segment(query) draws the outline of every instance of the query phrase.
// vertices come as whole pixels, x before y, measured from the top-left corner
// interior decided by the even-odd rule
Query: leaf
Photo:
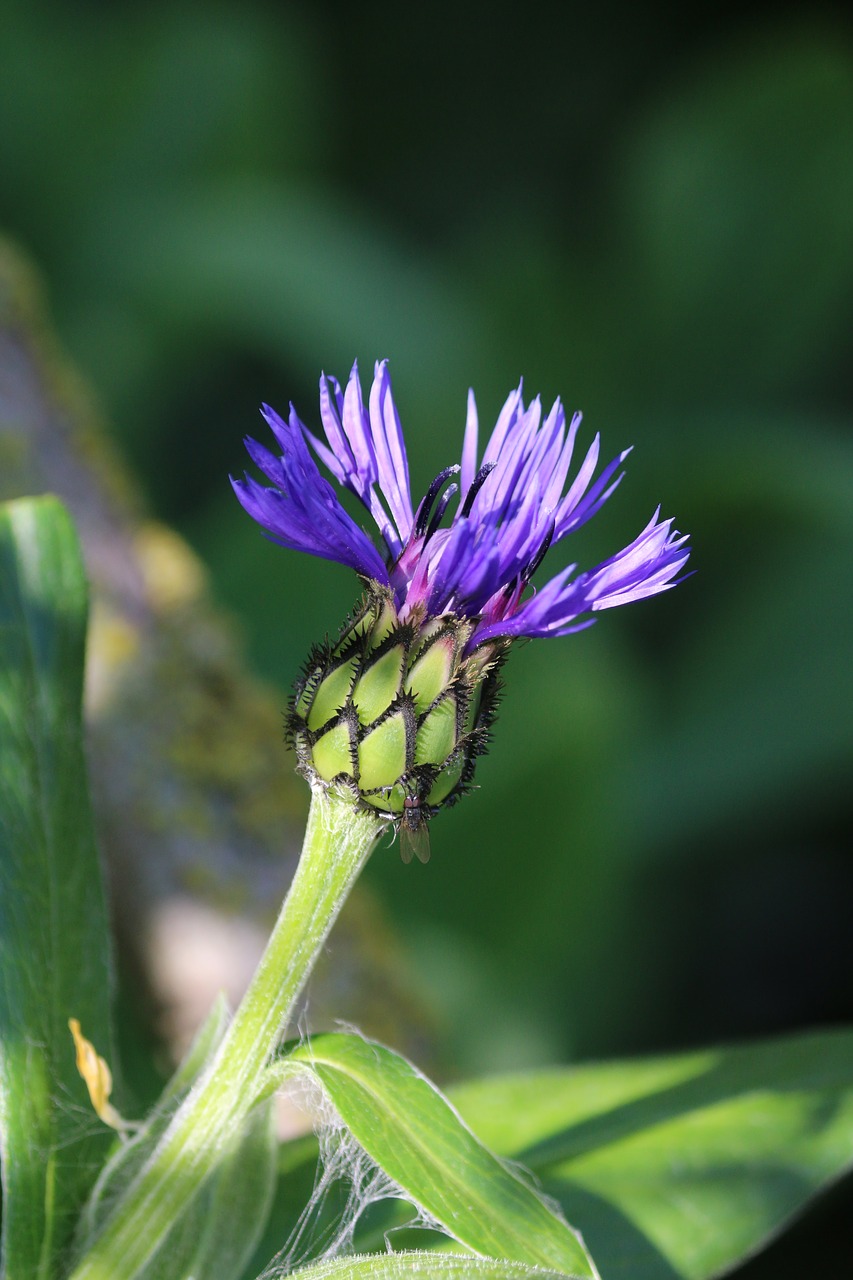
[[[561,1280],[563,1273],[503,1260],[430,1252],[408,1252],[404,1253],[342,1258],[319,1263],[292,1273],[302,1280],[408,1280],[412,1277],[422,1277],[426,1280]]]
[[[138,1280],[190,1280],[201,1275],[206,1280],[238,1280],[262,1235],[274,1194],[278,1164],[278,1151],[273,1126],[273,1102],[271,1098],[252,1109],[242,1129],[224,1139],[221,1160],[212,1179],[173,1226],[141,1273]],[[224,998],[219,998],[144,1124],[129,1142],[122,1144],[104,1168],[84,1213],[76,1245],[77,1254],[84,1254],[111,1211],[113,1203],[149,1158],[173,1115],[216,1052],[226,1029],[228,1013]]]
[[[165,1087],[154,1109],[154,1113],[161,1113],[168,1108],[174,1109],[212,1058],[223,1038],[229,1021],[228,1005],[224,994],[220,993],[215,1000],[203,1024],[196,1033],[183,1058]]]
[[[263,1232],[275,1188],[276,1146],[273,1125],[273,1100],[268,1100],[254,1108],[239,1131],[224,1141],[222,1158],[215,1174],[175,1223],[160,1246],[140,1273],[137,1280],[239,1280]]]
[[[112,1135],[96,1118],[77,1070],[68,1018],[76,1017],[100,1054],[112,1059],[109,1010],[110,954],[103,887],[93,832],[82,743],[81,715],[87,594],[83,565],[71,520],[56,498],[20,500],[0,507],[0,1006],[0,1122],[3,1181],[3,1272],[7,1280],[26,1280],[52,1276]]]
[[[853,1031],[804,1035],[756,1045],[654,1059],[500,1077],[457,1087],[451,1096],[480,1137],[502,1155],[525,1161],[582,1229],[606,1280],[701,1280],[728,1271],[767,1242],[821,1189],[853,1165]]]
[[[117,1148],[103,1167],[82,1213],[76,1233],[75,1248],[78,1255],[86,1252],[111,1211],[116,1199],[142,1167],[154,1150],[170,1119],[216,1051],[227,1027],[228,1011],[224,996],[219,996],[186,1052],[185,1056],[165,1086],[157,1102],[129,1140]],[[194,1227],[183,1252],[191,1256],[197,1242],[198,1228]],[[178,1253],[177,1241],[169,1236],[172,1252]]]
[[[324,1088],[347,1128],[368,1154],[412,1200],[462,1244],[483,1255],[549,1267],[584,1278],[597,1275],[580,1239],[549,1207],[521,1176],[501,1162],[474,1136],[440,1092],[405,1059],[380,1045],[349,1034],[328,1034],[296,1047],[283,1062],[285,1072],[297,1064],[309,1069]]]
[[[309,1134],[280,1141],[278,1146],[273,1194],[265,1228],[244,1274],[247,1280],[274,1258],[278,1266],[282,1249],[287,1250],[309,1209],[309,1204],[315,1204],[320,1150],[317,1135]],[[308,1231],[313,1239],[319,1238],[312,1233],[322,1220],[337,1223],[341,1208],[336,1193],[344,1189],[330,1188],[330,1194],[319,1207]],[[369,1253],[373,1248],[373,1241],[365,1245],[359,1244],[356,1252]],[[385,1250],[384,1236],[376,1247]],[[301,1257],[307,1258],[312,1255],[308,1252]]]
[[[187,1269],[186,1280],[201,1277],[205,1280],[238,1280],[260,1239],[269,1214],[276,1183],[277,1167],[277,1144],[274,1126],[274,1098],[255,1106],[248,1118],[242,1140],[224,1160],[206,1197],[206,1214],[201,1223],[201,1237],[191,1266]]]

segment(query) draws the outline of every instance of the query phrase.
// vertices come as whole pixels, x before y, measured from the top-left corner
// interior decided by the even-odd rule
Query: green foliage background
[[[268,546],[231,497],[226,474],[243,466],[240,436],[258,431],[257,403],[294,401],[305,421],[316,422],[316,376],[390,356],[417,491],[458,454],[469,384],[488,423],[521,373],[528,391],[583,409],[607,456],[635,443],[625,485],[570,551],[583,565],[625,543],[660,502],[694,538],[696,576],[672,595],[604,618],[588,633],[517,650],[491,756],[480,765],[479,791],[433,825],[434,861],[424,873],[382,849],[368,873],[402,925],[415,970],[443,1020],[448,1071],[481,1071],[595,1054],[668,1048],[852,1019],[851,832],[853,459],[849,349],[853,293],[853,29],[840,7],[693,7],[674,21],[663,5],[529,6],[502,17],[490,7],[302,4],[113,4],[4,0],[0,68],[0,224],[34,254],[50,281],[62,339],[97,389],[156,512],[178,525],[213,569],[220,597],[242,618],[256,666],[285,689],[313,640],[340,624],[355,595],[348,573]]]

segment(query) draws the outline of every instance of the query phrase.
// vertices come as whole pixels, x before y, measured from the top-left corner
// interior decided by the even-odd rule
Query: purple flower
[[[582,416],[576,412],[569,423],[558,399],[543,422],[539,397],[525,407],[521,384],[507,399],[478,463],[478,420],[473,391],[469,395],[461,462],[438,473],[417,509],[413,511],[405,446],[386,361],[378,362],[366,407],[355,364],[344,392],[335,378],[320,377],[320,410],[325,443],[304,427],[291,405],[287,422],[266,405],[262,411],[282,451],[278,457],[250,438],[245,443],[251,458],[273,486],[262,485],[249,476],[231,482],[239,500],[272,541],[348,565],[364,578],[392,588],[401,621],[413,613],[437,616],[452,613],[477,620],[468,648],[497,637],[564,635],[592,624],[590,614],[662,592],[674,586],[690,554],[686,539],[656,513],[633,542],[592,570],[578,573],[574,564],[531,593],[525,594],[549,547],[590,520],[621,482],[627,449],[596,474],[600,445],[597,434],[571,480],[570,469]],[[383,553],[346,511],[312,455],[312,451],[338,483],[355,494],[371,514],[384,544]],[[446,522],[449,504],[458,494],[456,510]]]

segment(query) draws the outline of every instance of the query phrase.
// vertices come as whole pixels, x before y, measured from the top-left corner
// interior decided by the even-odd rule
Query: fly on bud
[[[302,771],[315,785],[350,788],[355,804],[374,809],[400,831],[403,859],[428,858],[427,823],[437,809],[456,800],[468,788],[494,713],[499,670],[516,638],[566,635],[592,625],[596,612],[660,593],[676,585],[690,554],[687,542],[658,511],[630,544],[591,570],[579,573],[573,564],[533,591],[531,581],[550,547],[581,526],[607,501],[622,479],[625,450],[597,473],[600,443],[597,434],[571,479],[570,472],[581,415],[568,420],[558,399],[544,419],[538,397],[525,407],[521,384],[508,398],[480,458],[477,409],[471,391],[460,462],[440,470],[416,509],[412,504],[406,450],[385,361],[377,364],[367,407],[355,365],[344,390],[333,377],[320,377],[320,413],[326,442],[307,430],[291,405],[287,421],[265,405],[263,414],[282,452],[277,455],[247,437],[248,455],[270,483],[263,485],[250,476],[231,481],[239,501],[273,542],[350,566],[367,585],[365,603],[337,640],[312,652],[289,713],[289,729]],[[315,460],[364,503],[381,537],[381,550],[345,509]]]

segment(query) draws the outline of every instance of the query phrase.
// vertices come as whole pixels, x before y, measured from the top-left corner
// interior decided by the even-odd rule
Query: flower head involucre
[[[530,582],[550,547],[584,524],[605,503],[622,479],[627,449],[599,471],[599,436],[570,475],[581,415],[568,421],[559,399],[544,419],[538,397],[525,406],[521,386],[509,395],[480,457],[477,408],[471,391],[460,462],[440,471],[415,509],[412,504],[406,450],[386,362],[378,362],[366,405],[355,364],[343,391],[334,377],[320,377],[320,414],[326,442],[305,428],[292,406],[286,421],[266,405],[262,412],[280,447],[280,456],[247,438],[246,449],[272,487],[248,477],[231,481],[240,502],[273,541],[352,567],[369,585],[368,604],[334,648],[315,652],[297,692],[291,724],[304,771],[314,780],[351,782],[361,801],[414,828],[440,803],[455,799],[470,779],[494,704],[497,670],[515,638],[564,635],[591,625],[594,613],[665,591],[674,586],[689,557],[687,542],[657,510],[635,541],[593,569],[579,573],[573,564],[533,592]],[[346,511],[315,458],[368,509],[384,545],[382,551]],[[380,685],[383,703],[363,693]],[[381,738],[383,767],[373,766]],[[437,743],[435,725],[445,726]]]

